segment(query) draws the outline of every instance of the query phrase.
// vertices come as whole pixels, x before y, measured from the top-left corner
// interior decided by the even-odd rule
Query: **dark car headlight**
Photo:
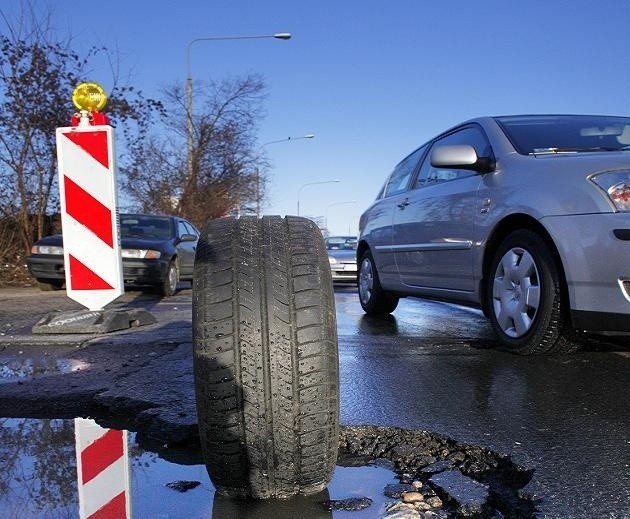
[[[145,259],[159,259],[161,256],[161,252],[156,250],[148,249],[122,249],[121,254],[122,258]]]
[[[64,253],[63,247],[59,246],[49,245],[38,245],[36,244],[31,247],[31,254],[54,255],[63,255]]]

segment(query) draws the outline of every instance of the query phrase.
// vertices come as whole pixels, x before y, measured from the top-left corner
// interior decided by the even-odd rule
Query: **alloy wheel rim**
[[[372,294],[374,281],[373,276],[373,272],[372,265],[369,259],[365,258],[362,262],[359,277],[359,293],[362,304],[367,304],[370,299]]]
[[[513,338],[519,338],[527,334],[531,329],[537,316],[541,301],[541,281],[536,263],[532,255],[524,249],[519,247],[515,247],[506,252],[497,266],[494,276],[493,287],[493,309],[497,324],[506,335]]]
[[[169,286],[172,292],[176,289],[178,281],[177,270],[176,266],[172,265],[170,269],[168,274]]]

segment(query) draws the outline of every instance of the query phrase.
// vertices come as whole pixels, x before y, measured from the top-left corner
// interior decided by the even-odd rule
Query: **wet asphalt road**
[[[415,300],[403,300],[391,319],[371,319],[361,315],[354,290],[337,290],[340,342],[340,361],[342,381],[342,423],[394,425],[428,430],[449,436],[459,441],[483,446],[510,456],[516,462],[534,470],[534,478],[525,490],[541,500],[539,507],[542,517],[630,517],[630,406],[627,399],[630,389],[630,346],[595,342],[588,350],[568,356],[550,357],[522,357],[490,349],[493,339],[491,328],[478,311],[445,304]]]
[[[540,499],[540,517],[630,517],[630,408],[628,404],[630,348],[620,341],[615,344],[596,343],[586,351],[563,357],[520,357],[491,349],[495,342],[489,326],[478,311],[439,303],[404,299],[390,319],[370,319],[362,314],[354,288],[336,289],[341,377],[341,423],[350,425],[369,424],[423,429],[449,436],[460,442],[476,444],[510,456],[516,462],[536,471],[526,491]],[[77,308],[60,293],[40,294],[32,288],[14,292],[0,290],[0,354],[6,356],[25,351],[29,327],[43,310]],[[166,355],[177,356],[177,348],[185,348],[191,337],[185,321],[190,317],[191,290],[186,288],[173,298],[161,301],[143,293],[126,293],[123,305],[148,307],[161,321],[154,345],[162,341],[173,345]],[[121,347],[133,359],[133,345],[123,333],[105,341]],[[77,345],[58,338],[58,349],[72,351]],[[27,346],[34,352],[38,344]]]

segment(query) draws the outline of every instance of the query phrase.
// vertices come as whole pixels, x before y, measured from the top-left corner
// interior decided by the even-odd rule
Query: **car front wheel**
[[[358,289],[360,302],[363,309],[368,315],[377,315],[392,313],[398,305],[399,298],[384,291],[381,286],[377,270],[371,252],[367,250],[362,254],[358,275]]]
[[[577,349],[577,344],[572,340],[575,334],[568,317],[568,305],[561,286],[561,276],[550,248],[537,233],[523,229],[515,231],[507,236],[495,252],[491,266],[486,290],[487,306],[491,323],[503,346],[510,351],[521,354],[567,353]]]
[[[37,279],[37,283],[40,290],[45,291],[54,291],[61,290],[63,286],[64,280],[44,279]]]
[[[160,291],[161,295],[166,297],[174,295],[177,289],[178,284],[179,280],[179,274],[175,259],[169,263],[167,270],[167,274],[160,287]]]

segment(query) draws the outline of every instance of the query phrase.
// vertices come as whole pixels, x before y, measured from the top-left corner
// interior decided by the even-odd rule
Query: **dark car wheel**
[[[245,217],[240,219],[228,218],[210,221],[201,235],[196,255],[193,285],[193,328],[195,384],[201,444],[208,472],[217,490],[226,495],[266,498],[315,493],[326,488],[335,466],[338,446],[339,412],[338,360],[334,296],[328,258],[320,232],[310,220],[293,217]]]
[[[40,290],[45,291],[57,291],[62,289],[65,280],[47,279],[37,279],[37,283]]]
[[[172,260],[169,264],[167,269],[167,273],[162,283],[159,288],[161,295],[166,297],[174,295],[177,290],[179,279],[179,274],[176,262],[176,260]]]
[[[399,298],[384,291],[381,286],[377,270],[371,252],[367,249],[362,255],[358,273],[358,289],[360,302],[363,309],[368,315],[388,314],[395,310],[399,302]]]
[[[486,294],[490,320],[495,331],[504,347],[513,352],[521,354],[566,353],[576,350],[579,344],[574,340],[576,334],[570,323],[568,315],[568,305],[562,290],[560,274],[553,255],[549,247],[539,235],[529,230],[522,229],[509,234],[495,252],[487,280]]]

